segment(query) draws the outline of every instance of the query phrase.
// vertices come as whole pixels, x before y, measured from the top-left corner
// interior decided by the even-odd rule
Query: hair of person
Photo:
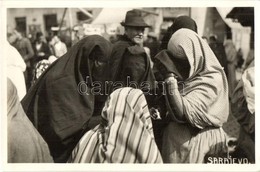
[[[43,33],[42,32],[38,32],[37,31],[36,36],[37,39],[41,37],[42,35],[43,37]]]
[[[14,30],[19,33],[23,36],[25,36],[25,32],[21,29],[17,27],[14,29]]]

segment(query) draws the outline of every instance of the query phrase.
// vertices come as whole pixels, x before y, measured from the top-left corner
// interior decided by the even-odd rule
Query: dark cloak
[[[75,146],[84,132],[88,129],[88,123],[92,116],[95,109],[94,107],[95,98],[93,94],[89,92],[92,87],[94,77],[101,80],[106,80],[105,75],[103,77],[100,69],[97,73],[96,61],[107,63],[108,60],[111,53],[111,44],[100,36],[95,35],[84,38],[76,44],[64,55],[52,64],[41,76],[27,94],[21,102],[25,112],[48,144],[55,162],[66,162],[72,150]],[[79,84],[85,85],[85,94],[80,94],[79,89]],[[99,76],[94,74],[99,73]]]
[[[120,40],[114,44],[110,62],[111,78],[114,84],[109,91],[111,92],[120,86],[114,82],[121,83],[123,87],[131,87],[141,89],[144,93],[147,99],[147,92],[151,93],[155,88],[155,78],[151,69],[150,61],[143,47],[136,45],[129,39],[124,35],[118,39]],[[129,77],[129,79],[126,78]]]

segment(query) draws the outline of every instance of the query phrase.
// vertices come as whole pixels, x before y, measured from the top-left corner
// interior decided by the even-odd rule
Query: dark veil
[[[106,64],[110,56],[111,50],[111,43],[102,37],[97,35],[93,35],[82,39],[76,44],[64,55],[52,64],[41,76],[27,94],[22,101],[22,105],[29,118],[49,145],[50,150],[55,162],[66,162],[72,150],[79,140],[88,122],[93,115],[95,103],[95,97],[91,91],[93,80],[94,78],[105,79],[106,75],[99,74],[95,76],[96,65],[96,61]]]

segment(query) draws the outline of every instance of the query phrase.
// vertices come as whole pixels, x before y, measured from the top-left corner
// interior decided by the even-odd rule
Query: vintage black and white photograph
[[[1,78],[5,94],[2,103],[6,109],[3,113],[6,130],[6,140],[2,141],[6,155],[3,159],[4,171],[14,170],[11,166],[18,164],[42,165],[44,171],[44,165],[63,165],[64,170],[70,164],[84,165],[97,164],[117,164],[120,169],[120,164],[160,164],[158,170],[166,164],[173,168],[177,165],[190,164],[200,164],[206,167],[213,164],[222,165],[222,170],[229,170],[229,165],[247,166],[252,165],[257,169],[256,162],[260,159],[256,152],[255,134],[255,35],[256,9],[254,3],[243,5],[234,3],[224,6],[205,5],[195,6],[156,5],[152,6],[104,6],[100,3],[96,6],[71,5],[54,7],[34,6],[22,7],[10,5],[3,6],[5,21],[2,25],[4,38],[4,52],[2,58],[5,73]],[[52,1],[46,1],[49,5]]]

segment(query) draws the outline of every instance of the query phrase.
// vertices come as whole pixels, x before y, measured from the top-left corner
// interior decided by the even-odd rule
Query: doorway
[[[26,17],[17,17],[15,18],[16,26],[17,31],[18,30],[23,34],[25,34],[22,36],[26,36]]]
[[[47,14],[49,15],[44,15],[45,29],[48,34],[51,32],[51,27],[58,26],[57,18],[57,14]]]

